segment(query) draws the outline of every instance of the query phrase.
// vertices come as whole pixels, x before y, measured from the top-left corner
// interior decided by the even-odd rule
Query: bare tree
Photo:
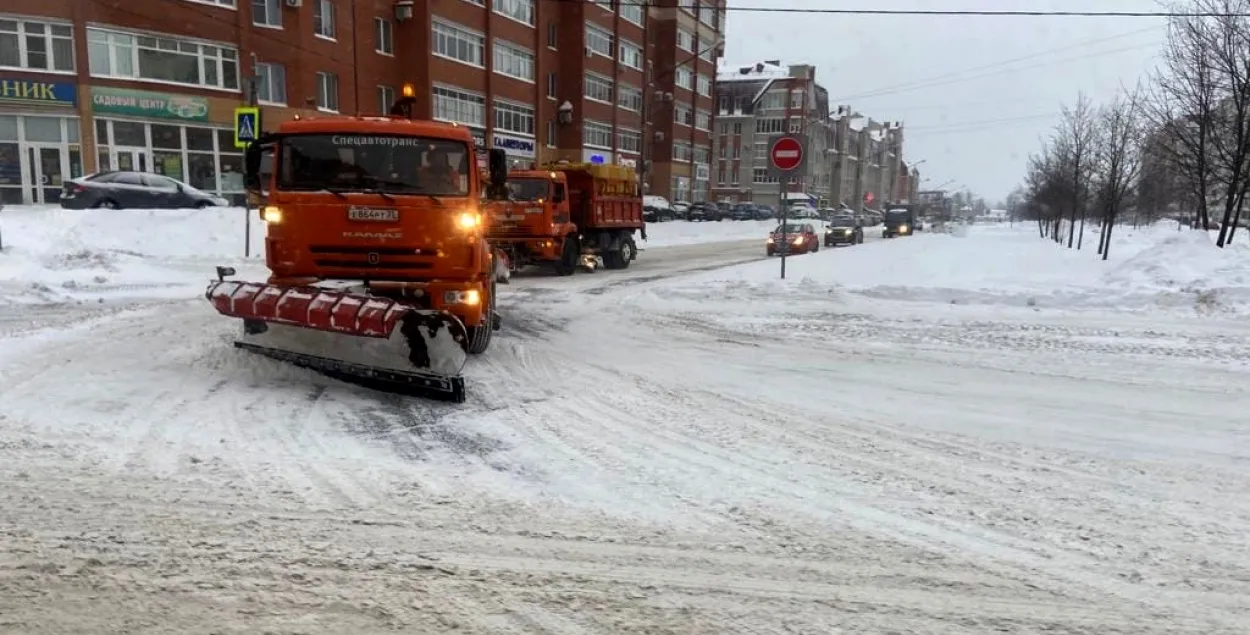
[[[1203,41],[1211,52],[1219,99],[1212,113],[1218,133],[1213,139],[1214,160],[1219,186],[1219,199],[1222,204],[1221,228],[1216,245],[1222,247],[1231,239],[1231,232],[1238,221],[1250,181],[1250,79],[1250,19],[1243,17],[1250,9],[1250,0],[1197,0],[1198,10],[1222,14],[1202,19],[1205,29]]]
[[[1087,203],[1090,192],[1090,182],[1093,172],[1094,152],[1097,133],[1096,112],[1089,98],[1082,93],[1073,107],[1063,107],[1062,120],[1056,130],[1054,147],[1057,152],[1056,161],[1061,166],[1068,182],[1066,189],[1070,197],[1068,205],[1068,228],[1067,247],[1072,248],[1076,239],[1079,219],[1081,239],[1083,243],[1084,225],[1088,208]]]
[[[1101,227],[1098,251],[1104,261],[1108,258],[1113,230],[1139,178],[1142,164],[1142,123],[1139,106],[1140,89],[1129,95],[1123,95],[1099,110],[1097,118],[1096,148],[1094,153],[1095,189],[1095,200],[1101,213]]]

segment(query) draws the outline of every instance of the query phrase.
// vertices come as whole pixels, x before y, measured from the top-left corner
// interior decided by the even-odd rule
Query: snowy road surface
[[[516,279],[501,298],[507,322],[491,351],[469,363],[469,403],[456,407],[367,393],[232,350],[235,326],[192,297],[56,312],[22,307],[0,329],[0,529],[0,633],[760,633],[1246,633],[1250,611],[1250,399],[1245,394],[1250,326],[1224,317],[1060,311],[890,301],[821,288],[809,278],[867,257],[903,258],[942,236],[862,244],[793,259],[801,277],[786,286],[716,284],[717,266],[760,259],[760,241],[647,250],[628,271]]]

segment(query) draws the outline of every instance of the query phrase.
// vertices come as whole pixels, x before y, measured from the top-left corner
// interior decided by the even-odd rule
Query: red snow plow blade
[[[458,402],[465,400],[464,378],[460,374],[467,360],[467,329],[457,317],[446,312],[420,309],[389,298],[314,287],[289,287],[267,284],[219,280],[209,284],[205,295],[219,313],[244,320],[244,333],[236,347],[323,373],[330,377],[386,391]]]

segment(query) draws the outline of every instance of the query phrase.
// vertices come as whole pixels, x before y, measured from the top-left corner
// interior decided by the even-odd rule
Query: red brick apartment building
[[[0,10],[0,200],[10,203],[55,203],[62,180],[103,169],[136,169],[163,173],[235,199],[241,196],[241,155],[232,140],[232,109],[247,102],[253,79],[267,129],[297,113],[381,114],[406,81],[428,96],[417,115],[469,125],[482,146],[502,148],[519,164],[563,158],[638,165],[645,152],[654,152],[657,177],[694,174],[693,167],[669,168],[670,156],[707,141],[677,124],[656,126],[656,146],[644,150],[644,71],[649,67],[663,85],[666,60],[654,61],[648,50],[648,17],[641,1],[622,0],[7,0]],[[654,8],[663,31],[673,9]],[[672,104],[695,103],[680,88]],[[668,181],[654,189],[667,195]]]

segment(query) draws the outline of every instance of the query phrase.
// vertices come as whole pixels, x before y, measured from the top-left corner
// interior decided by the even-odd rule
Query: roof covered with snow
[[[722,61],[718,64],[717,75],[717,81],[721,82],[728,81],[753,81],[789,78],[789,69],[776,60],[771,60],[745,64],[729,64]]]

